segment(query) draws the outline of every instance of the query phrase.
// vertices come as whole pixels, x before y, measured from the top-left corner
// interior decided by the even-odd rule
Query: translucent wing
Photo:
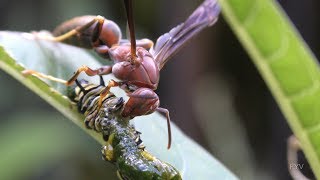
[[[180,49],[181,49],[186,42],[197,34],[203,29],[207,27],[211,26],[217,21],[220,10],[217,0],[205,0],[191,15],[185,22],[180,24],[172,29],[168,32],[159,37],[154,48],[149,51],[155,56],[155,60],[158,64],[159,68],[162,69],[165,63]]]

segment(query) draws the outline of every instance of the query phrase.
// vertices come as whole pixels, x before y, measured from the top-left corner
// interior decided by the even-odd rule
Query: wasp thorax
[[[108,52],[111,59],[112,60],[116,63],[124,61],[130,61],[131,57],[131,49],[129,45],[127,46],[114,46],[108,50],[110,51]]]
[[[117,46],[110,49],[110,54],[109,52],[111,58],[115,63],[112,68],[112,73],[119,79],[123,81],[127,81],[131,84],[140,87],[147,87],[152,89],[156,89],[159,81],[159,69],[152,56],[148,51],[141,47],[137,47],[136,56],[137,54],[136,62],[132,63],[131,51],[130,46]]]

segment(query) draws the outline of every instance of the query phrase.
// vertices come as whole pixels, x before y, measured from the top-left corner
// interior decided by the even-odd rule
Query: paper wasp
[[[103,99],[108,95],[110,88],[118,86],[127,92],[129,99],[124,106],[121,115],[125,117],[133,118],[137,116],[146,115],[158,111],[166,114],[168,129],[168,149],[171,145],[171,134],[169,110],[159,107],[160,103],[158,95],[153,91],[157,89],[159,83],[160,71],[171,57],[189,40],[205,28],[211,26],[217,21],[220,10],[217,0],[205,0],[185,21],[159,37],[155,45],[148,39],[137,40],[136,42],[132,9],[132,0],[124,0],[130,33],[130,42],[126,40],[122,40],[119,28],[115,23],[100,16],[86,16],[75,18],[62,24],[54,32],[55,37],[46,38],[54,41],[67,42],[76,46],[94,49],[102,57],[109,58],[115,63],[111,66],[103,66],[97,69],[92,69],[84,65],[78,69],[72,77],[67,81],[46,75],[30,70],[25,70],[23,74],[29,74],[59,82],[64,83],[68,86],[74,83],[81,72],[85,72],[89,76],[112,74],[121,81],[110,80],[105,89],[101,92],[99,102],[99,108],[101,107]]]

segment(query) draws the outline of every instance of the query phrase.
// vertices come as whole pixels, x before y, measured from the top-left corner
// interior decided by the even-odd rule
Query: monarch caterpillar
[[[76,81],[77,86],[69,88],[68,95],[71,100],[77,103],[78,110],[86,116],[84,121],[87,127],[101,133],[106,141],[106,145],[102,147],[103,160],[104,159],[114,164],[117,168],[117,174],[119,178],[124,180],[135,179],[170,179],[175,180],[182,179],[180,173],[173,166],[158,159],[145,150],[145,146],[140,138],[140,134],[129,121],[130,119],[118,118],[124,105],[124,101],[123,98],[119,98],[110,93],[103,100],[102,108],[98,108],[98,104],[101,92],[105,87],[102,77],[100,75],[100,83],[99,85],[88,83],[86,80]]]

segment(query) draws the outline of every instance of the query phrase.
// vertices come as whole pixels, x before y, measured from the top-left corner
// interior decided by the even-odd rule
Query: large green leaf
[[[223,10],[223,14],[243,45],[246,49],[273,94],[295,135],[300,141],[304,152],[317,178],[320,179],[320,89],[319,68],[318,63],[313,55],[279,6],[276,1],[268,0],[221,0],[220,3]]]
[[[24,68],[31,69],[60,78],[68,79],[79,66],[84,65],[95,68],[102,65],[89,53],[82,49],[60,43],[51,42],[37,39],[32,34],[26,33],[0,32],[0,44],[2,47],[0,50],[0,67],[47,101],[98,141],[102,144],[105,144],[100,134],[85,128],[83,122],[84,117],[78,113],[74,105],[72,105],[68,99],[62,96],[66,94],[66,87],[63,85],[47,81],[47,84],[35,77],[27,77],[22,76],[21,72]],[[173,134],[173,144],[170,150],[166,149],[167,138],[166,119],[157,113],[146,116],[138,117],[134,120],[137,129],[142,132],[142,139],[150,152],[162,160],[168,162],[177,168],[182,173],[183,179],[237,179],[235,176],[205,150],[185,135],[173,124],[172,130]],[[120,96],[126,96],[120,89],[111,89],[114,93]],[[93,82],[97,82],[98,77],[91,78],[84,76],[84,78]],[[112,78],[112,75],[104,77],[106,81]]]

